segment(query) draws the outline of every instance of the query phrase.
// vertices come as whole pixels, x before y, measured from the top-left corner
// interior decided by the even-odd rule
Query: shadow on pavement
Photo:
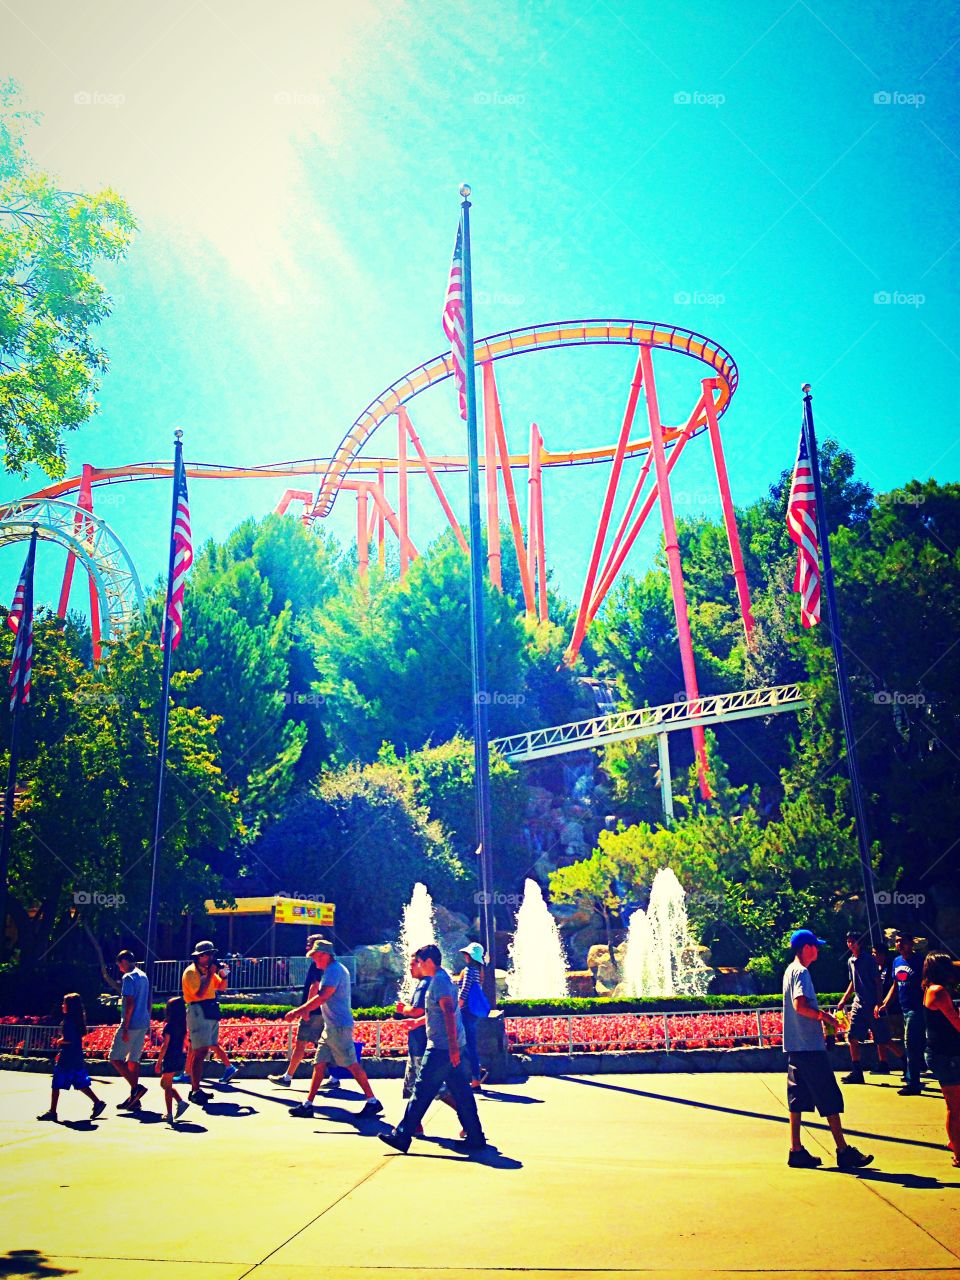
[[[855,1176],[864,1181],[894,1184],[909,1189],[926,1189],[935,1190],[960,1189],[960,1183],[945,1183],[934,1177],[905,1173],[886,1172],[868,1167],[855,1171]],[[851,1176],[838,1169],[834,1168],[822,1171],[829,1173],[843,1173],[843,1176]]]
[[[69,1269],[49,1264],[46,1255],[34,1249],[15,1249],[0,1256],[0,1277],[19,1277],[23,1280],[39,1280],[43,1277],[51,1277],[77,1274],[76,1269]]]
[[[211,1102],[204,1104],[198,1104],[203,1113],[210,1116],[221,1116],[233,1118],[242,1118],[258,1114],[255,1108],[247,1104],[232,1102]]]
[[[551,1078],[582,1086],[621,1092],[656,1101],[661,1101],[703,1110],[761,1120],[788,1126],[788,1114],[776,1115],[693,1100],[587,1078],[559,1074]],[[846,1138],[857,1137],[939,1151],[945,1150],[943,1142],[930,1142],[880,1133],[850,1129],[844,1126]],[[804,1128],[828,1132],[829,1128],[826,1124],[804,1120]]]
[[[451,1152],[452,1156],[445,1156],[440,1158],[453,1158],[483,1164],[489,1167],[504,1170],[516,1170],[524,1167],[522,1162],[503,1153],[496,1147],[489,1145],[481,1151],[465,1152],[456,1140],[442,1137],[430,1136],[422,1136],[417,1139],[418,1142],[431,1144]],[[408,1154],[417,1154],[416,1147],[412,1145]]]
[[[541,1104],[546,1100],[527,1095],[503,1092],[485,1086],[482,1092],[476,1097],[499,1102],[526,1104]]]
[[[63,1120],[59,1121],[60,1126],[66,1128],[79,1132],[97,1132],[99,1126],[89,1118],[81,1120]]]

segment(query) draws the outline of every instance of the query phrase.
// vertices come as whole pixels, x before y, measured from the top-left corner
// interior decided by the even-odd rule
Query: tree
[[[6,470],[24,475],[32,463],[40,466],[53,478],[65,473],[63,434],[86,423],[96,409],[94,397],[108,362],[105,352],[94,342],[92,329],[111,312],[108,295],[92,272],[98,260],[117,260],[125,254],[136,224],[125,202],[111,188],[91,195],[60,191],[53,177],[36,168],[26,148],[25,131],[39,118],[23,109],[19,89],[11,79],[0,83],[0,385],[0,425]]]

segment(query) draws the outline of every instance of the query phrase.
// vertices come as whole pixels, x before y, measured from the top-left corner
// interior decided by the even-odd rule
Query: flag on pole
[[[460,418],[467,422],[465,355],[465,321],[463,275],[463,228],[461,223],[458,228],[442,315],[443,332],[451,345],[455,380],[458,390]]]
[[[36,539],[34,535],[30,545],[8,618],[8,624],[15,633],[15,638],[9,678],[11,712],[15,707],[22,674],[22,694],[21,701],[24,706],[29,702],[31,685],[33,634],[33,577]]]
[[[798,559],[793,589],[801,594],[801,622],[806,629],[820,622],[820,554],[813,475],[804,425],[801,429],[799,448],[787,508],[787,522],[789,537],[798,547]]]
[[[186,474],[186,470],[180,457],[175,481],[176,497],[172,528],[171,586],[167,616],[172,628],[171,647],[176,650],[181,637],[183,628],[183,608],[185,579],[193,558]]]

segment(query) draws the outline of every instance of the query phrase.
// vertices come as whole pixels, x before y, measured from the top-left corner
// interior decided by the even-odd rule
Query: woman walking
[[[486,1018],[490,1011],[490,1005],[483,991],[484,965],[485,956],[481,945],[476,941],[462,948],[460,953],[465,957],[465,966],[459,977],[458,994],[458,1003],[466,1041],[467,1054],[471,1073],[470,1087],[475,1093],[481,1090],[481,1074],[477,1038],[477,1024],[481,1018]]]
[[[960,967],[947,954],[932,952],[925,957],[922,975],[923,999],[927,1030],[926,1064],[940,1085],[946,1104],[946,1128],[954,1167],[960,1167],[960,1017],[954,1005],[954,995],[960,976]]]
[[[77,1089],[94,1103],[90,1119],[96,1120],[105,1109],[106,1103],[98,1098],[91,1088],[91,1078],[87,1070],[82,1041],[87,1032],[84,1008],[80,994],[70,993],[64,996],[62,1004],[63,1020],[60,1048],[54,1065],[50,1109],[36,1118],[41,1121],[58,1122],[57,1108],[61,1090]]]

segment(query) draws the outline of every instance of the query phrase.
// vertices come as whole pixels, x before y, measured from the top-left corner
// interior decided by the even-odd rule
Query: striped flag
[[[801,594],[801,623],[808,628],[820,622],[820,559],[813,474],[808,450],[805,426],[802,426],[798,454],[792,481],[786,516],[789,537],[798,547],[798,560],[793,589]]]
[[[458,391],[460,418],[467,421],[466,388],[465,320],[463,272],[463,227],[461,222],[458,228],[442,315],[443,332],[451,345],[455,379]]]
[[[167,616],[171,624],[171,648],[176,649],[181,638],[183,627],[183,608],[185,579],[192,562],[193,556],[186,474],[182,456],[178,455],[178,466],[175,480],[176,497],[172,531],[172,579]]]
[[[9,678],[11,712],[16,707],[18,690],[22,687],[21,703],[25,705],[29,702],[31,686],[33,638],[33,581],[36,543],[36,533],[32,537],[23,569],[16,590],[12,607],[8,616],[8,624],[15,633],[15,638]]]

